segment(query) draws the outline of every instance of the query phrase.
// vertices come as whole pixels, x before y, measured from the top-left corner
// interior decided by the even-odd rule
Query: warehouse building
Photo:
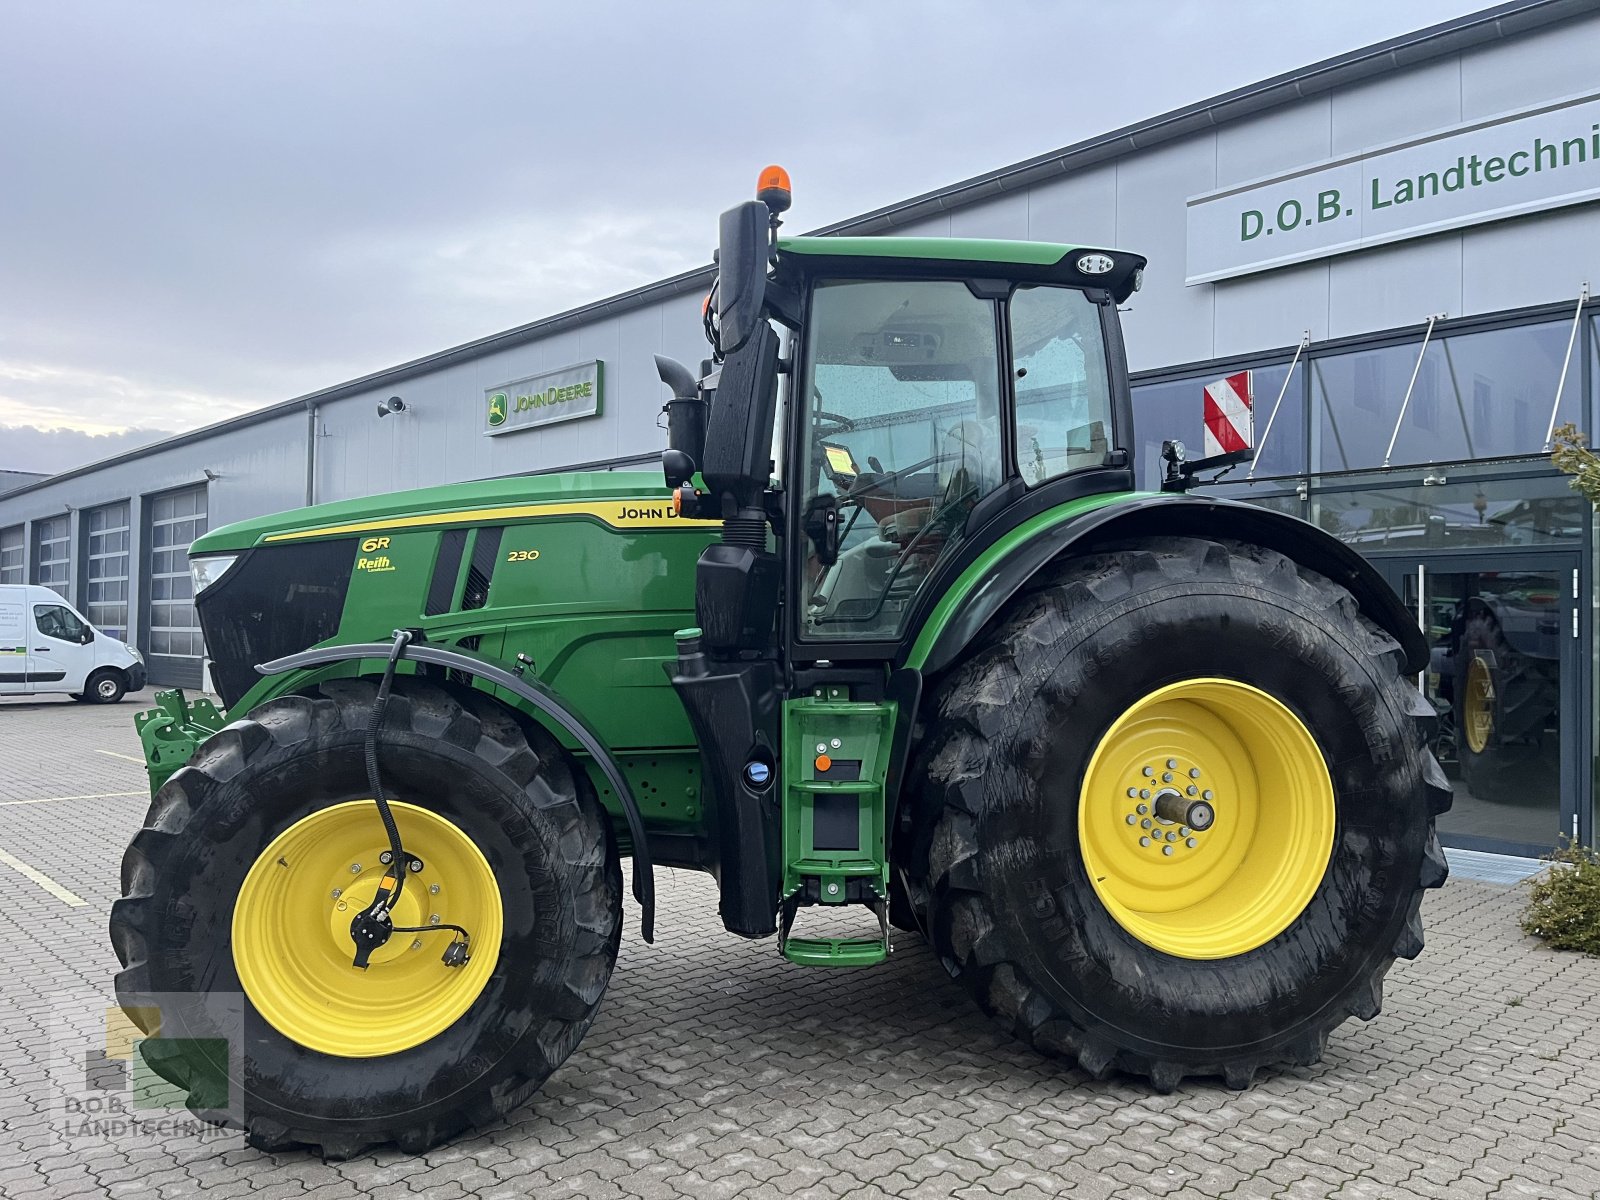
[[[1515,853],[1543,852],[1562,834],[1594,839],[1595,529],[1592,512],[1547,462],[1552,427],[1566,421],[1594,430],[1600,379],[1600,306],[1588,297],[1600,277],[1600,15],[1590,0],[1520,0],[1328,60],[841,223],[822,232],[1020,238],[1131,248],[1150,257],[1144,284],[1124,311],[1143,482],[1158,483],[1163,439],[1201,445],[1201,391],[1208,382],[1248,371],[1260,455],[1216,490],[1301,516],[1349,542],[1377,563],[1425,626],[1435,657],[1422,685],[1448,713],[1438,744],[1461,798],[1441,827],[1454,845]],[[663,447],[654,353],[699,362],[706,267],[48,479],[0,484],[0,582],[32,581],[60,590],[96,624],[144,649],[156,682],[197,684],[205,653],[192,602],[184,550],[205,528],[281,509],[402,488],[568,467],[647,467]]]

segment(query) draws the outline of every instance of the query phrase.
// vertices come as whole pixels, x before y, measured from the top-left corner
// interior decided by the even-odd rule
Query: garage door
[[[147,597],[148,665],[153,684],[196,688],[201,685],[204,648],[194,605],[187,553],[189,545],[207,529],[207,497],[203,486],[154,495],[147,499],[149,560]]]

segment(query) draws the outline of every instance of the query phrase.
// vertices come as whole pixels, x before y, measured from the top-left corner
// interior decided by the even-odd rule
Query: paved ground
[[[892,964],[856,974],[809,971],[784,964],[771,945],[743,943],[721,933],[708,880],[674,872],[662,879],[657,946],[641,945],[633,912],[613,985],[590,1037],[534,1101],[505,1123],[418,1159],[386,1152],[339,1164],[252,1152],[230,1133],[206,1142],[191,1132],[103,1137],[80,1134],[58,1115],[63,1087],[47,1067],[64,1045],[74,1056],[99,1045],[115,961],[104,934],[122,848],[144,811],[130,703],[110,709],[0,700],[0,948],[7,964],[0,995],[10,1019],[0,1063],[0,1196],[202,1197],[544,1197],[985,1196],[1157,1197],[1535,1197],[1552,1200],[1600,1195],[1599,961],[1545,951],[1516,931],[1517,889],[1458,879],[1428,898],[1429,950],[1391,973],[1383,1015],[1335,1034],[1326,1062],[1313,1069],[1283,1070],[1241,1094],[1203,1083],[1160,1097],[1128,1081],[1096,1082],[1044,1060],[991,1030],[916,939],[904,935]]]

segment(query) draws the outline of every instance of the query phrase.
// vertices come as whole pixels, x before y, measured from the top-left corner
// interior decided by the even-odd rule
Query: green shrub
[[[1521,927],[1526,933],[1544,939],[1553,949],[1570,950],[1600,956],[1600,850],[1568,843],[1548,856],[1553,865],[1531,881],[1529,903],[1521,919]]]

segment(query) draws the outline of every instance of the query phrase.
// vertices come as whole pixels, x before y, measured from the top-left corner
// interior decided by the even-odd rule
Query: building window
[[[91,623],[111,637],[127,641],[130,532],[130,504],[126,501],[86,510],[82,522],[85,530],[85,614]]]
[[[0,530],[0,583],[25,583],[25,535],[24,526],[18,525]]]
[[[1158,489],[1165,469],[1160,453],[1163,440],[1181,440],[1191,460],[1204,456],[1204,389],[1207,384],[1243,368],[1211,368],[1185,378],[1136,386],[1131,390],[1137,440],[1138,485],[1149,490]],[[1304,365],[1296,365],[1287,390],[1283,386],[1289,371],[1288,362],[1251,368],[1256,443],[1260,451],[1253,470],[1257,477],[1300,475],[1305,472]],[[1266,442],[1261,441],[1281,390],[1283,400]],[[1246,466],[1237,469],[1240,475],[1251,469]]]
[[[1468,461],[1542,454],[1570,332],[1570,322],[1557,321],[1434,337],[1418,365],[1419,342],[1323,356],[1312,362],[1313,461],[1319,473],[1383,466],[1387,454],[1392,465]],[[1581,388],[1569,377],[1556,422],[1582,419]]]
[[[1310,521],[1363,552],[1382,550],[1566,545],[1578,547],[1586,536],[1588,513],[1584,499],[1568,487],[1563,476],[1502,480],[1466,480],[1430,486],[1410,480],[1389,486],[1312,492]]]
[[[150,497],[150,590],[148,620],[151,655],[193,660],[195,680],[204,650],[194,605],[187,553],[190,543],[207,530],[206,494],[203,488],[189,488]]]
[[[34,522],[34,569],[33,582],[51,588],[64,598],[68,598],[70,569],[70,516],[63,515]]]

